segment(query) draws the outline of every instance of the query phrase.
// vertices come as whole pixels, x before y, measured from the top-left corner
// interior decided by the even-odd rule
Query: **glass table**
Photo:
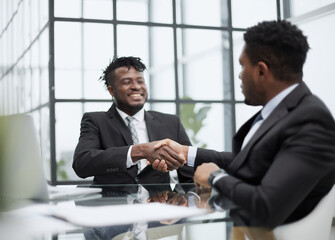
[[[94,226],[75,224],[67,219],[51,214],[39,219],[40,215],[31,217],[33,211],[30,207],[29,218],[21,214],[19,219],[10,221],[5,217],[0,217],[0,234],[8,239],[80,239],[84,240],[103,239],[173,239],[198,240],[209,239],[213,240],[218,239],[222,240],[227,239],[245,239],[240,236],[250,234],[251,230],[245,227],[239,228],[234,227],[234,220],[239,210],[239,208],[223,196],[217,194],[216,190],[209,188],[205,188],[197,189],[194,184],[148,184],[144,185],[133,184],[129,185],[85,185],[85,187],[98,187],[102,189],[101,193],[92,194],[54,201],[42,202],[34,202],[27,205],[33,208],[41,205],[50,207],[48,211],[57,207],[71,211],[76,208],[87,207],[91,209],[97,209],[100,207],[118,207],[137,204],[149,206],[156,206],[158,204],[164,204],[176,206],[183,206],[188,208],[207,209],[202,214],[193,216],[153,221],[129,222],[126,224],[114,224],[110,226],[93,224]],[[270,231],[257,228],[257,235],[260,232],[270,237],[262,239],[273,239]],[[52,232],[44,231],[43,228],[47,228],[52,226]],[[45,224],[49,221],[56,221],[49,224]],[[98,223],[100,217],[96,217]],[[253,239],[249,235],[248,239]],[[235,216],[232,218],[232,212]]]

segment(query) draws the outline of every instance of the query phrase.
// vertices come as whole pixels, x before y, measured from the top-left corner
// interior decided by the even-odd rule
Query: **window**
[[[330,90],[334,84],[330,77],[332,68],[330,56],[335,50],[333,46],[335,32],[330,23],[334,22],[334,0],[306,1],[301,6],[301,1],[287,0],[262,0],[256,1],[238,0],[83,0],[19,1],[1,0],[0,16],[0,116],[18,113],[32,113],[40,140],[43,160],[47,177],[54,184],[75,183],[82,180],[75,175],[71,167],[73,152],[79,137],[80,123],[83,113],[89,111],[107,111],[111,104],[111,98],[103,83],[98,81],[103,69],[114,56],[126,56],[131,55],[141,57],[148,67],[145,77],[148,85],[150,96],[144,108],[174,114],[179,114],[194,145],[223,150],[231,151],[231,139],[236,130],[258,109],[244,105],[238,75],[240,68],[238,60],[243,44],[243,34],[246,28],[260,21],[276,19],[281,16],[299,24],[309,38],[311,49],[306,61],[304,78],[307,83],[326,103],[335,116],[335,107]],[[193,126],[192,121],[199,121],[200,129]]]

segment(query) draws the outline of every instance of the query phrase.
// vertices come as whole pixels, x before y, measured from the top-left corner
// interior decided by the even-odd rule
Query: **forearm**
[[[133,162],[135,162],[141,159],[150,159],[152,154],[152,149],[150,149],[149,145],[145,143],[141,144],[137,144],[132,146],[131,153],[131,158]]]
[[[233,158],[232,153],[230,152],[221,152],[213,150],[198,148],[196,154],[195,162],[194,163],[194,167],[196,168],[203,163],[208,162],[212,162],[216,164],[221,168],[222,168],[228,172],[227,169],[227,167],[231,162]]]
[[[126,162],[127,152],[130,146],[125,146],[123,147],[115,147],[109,148],[105,150],[98,149],[94,149],[82,150],[77,148],[74,155],[73,164],[73,168],[76,173],[79,177],[85,178],[91,176],[101,175],[106,174],[110,174],[111,172],[126,171]]]

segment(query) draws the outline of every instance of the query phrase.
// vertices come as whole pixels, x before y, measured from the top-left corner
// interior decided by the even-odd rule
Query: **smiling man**
[[[147,165],[147,160],[151,163],[156,159],[163,159],[170,169],[181,167],[177,170],[179,182],[192,182],[193,174],[193,167],[183,166],[185,159],[167,147],[154,150],[154,141],[169,138],[183,145],[190,145],[190,141],[180,120],[177,116],[153,111],[145,111],[143,107],[148,97],[147,88],[143,74],[146,69],[140,58],[132,57],[120,57],[113,60],[106,68],[100,78],[105,84],[114,101],[110,109],[106,112],[95,112],[85,113],[82,119],[80,138],[74,154],[73,168],[79,177],[84,178],[94,175],[94,183],[98,184],[141,183],[166,183],[170,182],[169,174],[153,170],[151,164]]]

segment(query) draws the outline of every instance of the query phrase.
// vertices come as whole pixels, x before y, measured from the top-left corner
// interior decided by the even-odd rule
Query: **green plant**
[[[181,120],[190,138],[191,138],[192,144],[198,147],[204,148],[208,147],[206,143],[201,143],[201,141],[197,139],[197,135],[198,133],[204,125],[203,121],[206,119],[208,111],[212,108],[210,107],[212,106],[206,105],[198,109],[196,109],[196,104],[194,103],[187,103],[181,105]],[[185,97],[182,99],[187,100],[193,100],[189,97]]]
[[[60,159],[57,163],[57,179],[62,180],[68,180],[68,176],[65,170],[66,166],[66,161],[64,159]]]

